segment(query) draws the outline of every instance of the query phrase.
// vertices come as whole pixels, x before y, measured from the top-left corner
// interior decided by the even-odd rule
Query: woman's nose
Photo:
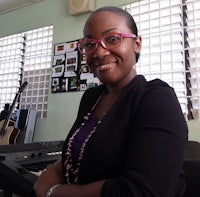
[[[99,44],[98,45],[96,49],[93,54],[93,57],[104,57],[106,55],[110,54],[110,51],[102,46],[103,45]]]

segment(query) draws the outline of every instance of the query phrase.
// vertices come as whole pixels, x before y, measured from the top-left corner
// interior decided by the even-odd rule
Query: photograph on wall
[[[61,54],[63,55],[55,55],[53,61],[53,66],[63,64],[65,61],[65,54]]]
[[[65,72],[64,76],[66,77],[70,77],[75,76],[77,75],[78,59],[78,51],[75,51],[71,52],[67,52],[66,55],[65,68]]]
[[[56,56],[61,54],[65,54],[67,50],[67,43],[59,43],[61,44],[56,44],[55,46],[55,50],[54,55]]]
[[[89,67],[86,62],[86,56],[81,54],[78,50],[77,45],[78,40],[74,40],[74,41],[65,42],[63,43],[55,44],[54,54],[52,66],[52,77],[51,92],[54,93],[68,92],[77,91],[83,91],[87,89],[87,88],[94,87],[99,85],[99,81],[90,70]]]

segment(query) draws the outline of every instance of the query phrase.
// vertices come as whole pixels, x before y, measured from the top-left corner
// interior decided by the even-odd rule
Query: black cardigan
[[[184,173],[182,168],[184,157],[184,152],[187,140],[187,126],[177,98],[173,89],[164,82],[158,79],[147,82],[143,76],[137,75],[128,85],[117,101],[106,115],[87,144],[81,162],[78,181],[79,184],[85,184],[99,180],[106,179],[101,192],[101,197],[180,197],[184,191],[185,187]],[[84,115],[91,111],[92,107],[106,87],[102,85],[95,88],[88,89],[84,94],[81,100],[78,113],[77,118],[68,136],[69,137],[75,129],[79,127]],[[66,146],[66,142],[63,148],[63,163],[66,158],[65,154]]]

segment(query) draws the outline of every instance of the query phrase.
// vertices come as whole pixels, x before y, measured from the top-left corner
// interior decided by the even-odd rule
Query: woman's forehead
[[[94,13],[88,18],[88,19],[86,23],[86,25],[91,22],[96,21],[101,21],[99,22],[103,21],[101,22],[111,21],[117,17],[117,18],[121,18],[121,20],[125,20],[123,16],[115,12],[109,11],[102,11]],[[104,20],[107,19],[106,21]]]
[[[85,35],[96,32],[105,31],[109,30],[110,29],[115,29],[128,28],[125,18],[123,16],[113,12],[109,11],[100,11],[102,12],[98,12],[90,16],[87,21],[84,28],[84,35]]]

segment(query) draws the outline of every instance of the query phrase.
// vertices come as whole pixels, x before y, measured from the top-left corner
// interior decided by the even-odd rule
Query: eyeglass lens
[[[92,39],[85,39],[83,42],[79,43],[79,47],[82,53],[91,53],[97,48],[99,44],[103,47],[107,49],[111,49],[117,47],[119,47],[121,43],[121,35],[119,34],[114,34],[110,35],[107,35],[98,40]]]

